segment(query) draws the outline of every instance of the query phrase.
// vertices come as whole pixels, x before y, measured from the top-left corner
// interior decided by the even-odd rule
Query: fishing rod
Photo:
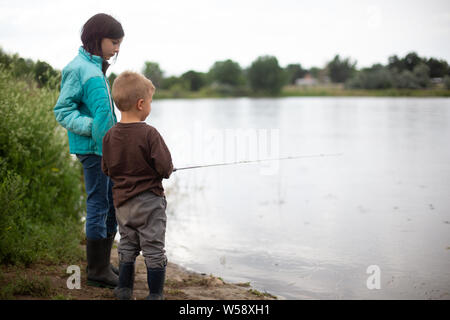
[[[341,153],[336,153],[332,154],[316,154],[310,155],[292,156],[272,159],[250,160],[246,160],[233,162],[223,163],[212,164],[202,165],[184,167],[178,168],[174,168],[173,171],[174,172],[181,170],[193,169],[209,167],[221,166],[234,165],[248,163],[252,163],[270,161],[284,160],[288,160],[304,158],[330,157],[344,155]]]

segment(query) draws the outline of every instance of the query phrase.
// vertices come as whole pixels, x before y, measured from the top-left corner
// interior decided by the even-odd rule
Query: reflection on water
[[[155,101],[148,122],[158,128],[169,147],[176,167],[234,160],[244,157],[258,158],[264,145],[271,144],[267,155],[286,156],[342,152],[344,156],[278,161],[271,172],[262,170],[267,164],[249,164],[178,171],[165,184],[168,200],[167,253],[170,260],[201,272],[216,274],[229,281],[250,282],[255,287],[289,299],[450,299],[450,99],[380,98],[313,98],[245,99],[169,100]],[[381,289],[368,290],[366,282],[371,275],[366,272],[370,265],[379,265]],[[236,136],[243,136],[246,143],[240,154]]]

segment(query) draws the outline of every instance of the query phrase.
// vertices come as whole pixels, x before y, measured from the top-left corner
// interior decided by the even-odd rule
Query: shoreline
[[[416,98],[450,98],[450,89],[439,88],[421,89],[347,89],[335,87],[322,86],[301,88],[289,86],[282,89],[280,93],[275,95],[250,93],[246,94],[222,94],[217,92],[213,92],[201,90],[197,91],[185,91],[179,92],[161,89],[155,93],[155,100],[178,99],[201,99],[224,98],[275,98],[298,97],[374,97],[403,98],[407,97]]]
[[[81,289],[69,289],[66,284],[71,274],[67,273],[68,264],[51,265],[47,264],[35,264],[30,267],[0,266],[0,300],[116,300],[112,289],[87,286],[86,271],[87,262],[85,258],[77,264],[80,268],[81,278]],[[169,262],[167,266],[164,293],[164,300],[276,300],[276,297],[266,292],[262,293],[251,287],[250,283],[227,283],[218,277],[188,270],[176,264]],[[142,256],[138,256],[136,260],[135,279],[133,294],[133,300],[144,300],[148,293],[146,266]],[[118,267],[117,243],[115,243],[111,252],[111,262]]]

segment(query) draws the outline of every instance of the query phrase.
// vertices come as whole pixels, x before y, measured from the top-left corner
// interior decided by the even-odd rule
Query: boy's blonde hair
[[[152,82],[144,76],[138,73],[130,71],[124,71],[114,80],[112,88],[112,93],[113,99],[117,107],[121,111],[129,111],[136,104],[139,99],[145,99],[151,97],[155,91],[155,87]]]

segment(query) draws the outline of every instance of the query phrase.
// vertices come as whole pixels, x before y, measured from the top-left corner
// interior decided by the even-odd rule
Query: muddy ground
[[[1,266],[0,273],[1,299],[59,299],[82,300],[114,300],[113,289],[91,287],[86,285],[86,261],[80,261],[81,281],[81,289],[68,289],[67,282],[70,275],[66,272],[68,265],[52,265],[38,264],[28,268],[7,267]],[[195,273],[169,262],[166,272],[166,280],[163,297],[167,300],[269,300],[276,299],[276,297],[265,292],[263,293],[253,289],[249,283],[227,283],[218,277],[211,275]],[[136,261],[136,272],[134,290],[134,299],[143,301],[148,294],[146,267],[143,257],[139,256]],[[111,255],[111,262],[118,267],[118,259],[117,248],[113,248]]]

